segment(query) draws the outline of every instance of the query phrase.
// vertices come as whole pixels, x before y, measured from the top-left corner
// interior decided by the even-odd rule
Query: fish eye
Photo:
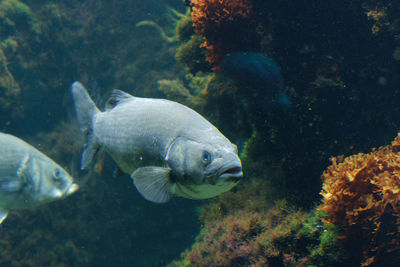
[[[60,179],[61,172],[60,171],[57,167],[53,172],[53,177],[56,179]]]
[[[207,151],[203,151],[201,158],[201,160],[206,166],[209,162],[210,164],[211,158],[211,154]]]

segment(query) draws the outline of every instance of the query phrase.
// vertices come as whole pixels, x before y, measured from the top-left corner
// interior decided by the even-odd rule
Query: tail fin
[[[81,160],[81,170],[86,169],[90,164],[98,151],[99,145],[97,144],[95,136],[93,134],[92,122],[95,115],[100,112],[84,87],[80,82],[76,81],[71,85],[71,90],[75,106],[75,109],[80,129],[85,135],[85,142]]]

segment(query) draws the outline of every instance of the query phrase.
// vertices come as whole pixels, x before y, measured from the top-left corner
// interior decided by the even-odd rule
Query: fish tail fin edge
[[[6,219],[8,215],[8,211],[2,208],[0,208],[0,224]]]
[[[96,114],[100,113],[100,111],[92,100],[84,86],[80,82],[76,81],[71,85],[71,90],[73,98],[78,122],[80,129],[85,135],[85,142],[81,160],[81,170],[85,169],[90,165],[94,158],[99,148],[99,146],[93,133],[93,119]]]

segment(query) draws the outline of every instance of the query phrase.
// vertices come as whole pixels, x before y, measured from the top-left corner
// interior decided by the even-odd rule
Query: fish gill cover
[[[236,265],[303,266],[343,266],[355,259],[355,265],[378,266],[397,266],[399,262],[398,237],[393,231],[399,224],[393,219],[397,213],[378,196],[387,192],[382,177],[390,177],[394,185],[397,151],[386,148],[363,156],[359,162],[365,170],[374,165],[362,160],[391,151],[390,157],[379,158],[382,167],[359,176],[373,191],[357,191],[355,204],[374,196],[370,205],[354,207],[346,201],[330,205],[325,214],[313,207],[321,205],[322,172],[326,169],[358,173],[358,167],[344,162],[328,168],[332,156],[357,154],[389,143],[400,129],[398,95],[400,50],[398,17],[400,4],[393,0],[319,1],[256,0],[244,1],[116,1],[94,0],[79,1],[5,0],[0,2],[1,37],[0,52],[0,130],[22,137],[67,168],[80,156],[80,139],[76,125],[68,121],[67,109],[73,105],[66,94],[72,81],[79,80],[103,92],[117,87],[139,96],[169,98],[189,106],[204,115],[235,143],[239,144],[245,175],[249,180],[232,191],[205,203],[177,200],[164,206],[154,206],[139,197],[128,177],[111,178],[114,168],[110,158],[100,154],[94,173],[78,193],[65,200],[35,210],[14,213],[1,225],[1,266],[164,266],[186,248],[177,266],[189,266],[214,260],[222,266]],[[273,59],[279,67],[283,80],[282,92],[291,100],[291,107],[262,105],[268,98],[267,88],[256,88],[235,76],[226,75],[218,66],[222,59],[232,52],[254,52]],[[169,36],[177,35],[167,43],[153,27],[134,27],[142,21],[153,21]],[[365,237],[366,242],[357,252],[347,247],[367,229],[373,229]],[[334,194],[342,201],[348,183],[342,178]],[[346,221],[336,222],[333,207],[347,211]],[[201,223],[204,227],[190,250]],[[175,8],[177,16],[171,20],[171,5]],[[389,228],[378,228],[380,221]],[[197,22],[193,18],[195,10],[199,16]],[[323,175],[325,184],[332,180]],[[204,206],[200,213],[197,208],[200,204]]]

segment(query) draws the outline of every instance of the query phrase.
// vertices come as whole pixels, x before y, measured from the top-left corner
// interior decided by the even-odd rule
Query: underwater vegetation
[[[284,202],[271,203],[271,193],[262,191],[262,188],[268,188],[269,182],[257,179],[238,187],[237,191],[228,193],[203,208],[201,219],[204,225],[193,247],[181,254],[181,260],[173,262],[168,266],[341,266],[397,266],[400,259],[400,149],[400,133],[390,145],[382,147],[367,154],[361,153],[344,158],[343,156],[332,159],[333,164],[322,174],[323,186],[321,194],[323,197],[321,205],[307,213],[295,209]],[[273,198],[280,198],[276,194]]]
[[[217,67],[222,57],[228,53],[234,51],[240,51],[250,49],[254,43],[253,39],[257,37],[254,33],[255,25],[253,19],[254,12],[252,6],[251,1],[241,0],[193,0],[190,4],[192,11],[192,16],[194,31],[205,39],[201,46],[206,47],[207,51],[206,59],[212,66]]]
[[[252,0],[248,1],[185,1],[191,10],[193,25],[185,18],[185,28],[176,28],[186,36],[181,39],[176,57],[191,72],[193,79],[213,73],[205,67],[206,61],[215,73],[203,95],[194,94],[195,99],[203,98],[205,104],[191,107],[211,117],[216,125],[233,129],[234,140],[242,144],[242,156],[251,159],[243,165],[250,171],[260,172],[266,164],[280,167],[284,171],[281,178],[290,201],[309,208],[320,198],[319,193],[321,185],[320,175],[333,155],[350,155],[386,143],[399,130],[400,120],[394,114],[399,111],[399,106],[394,99],[399,95],[396,85],[400,80],[399,71],[399,42],[397,36],[400,32],[395,18],[400,5],[391,1],[358,1],[346,2],[338,1],[318,2],[297,1],[289,4],[283,0],[275,2]],[[283,83],[282,93],[291,100],[290,109],[267,105],[271,95],[268,89],[268,80],[259,80],[256,85],[247,79],[248,75],[230,75],[221,71],[224,58],[236,53],[247,53],[248,57],[242,57],[250,63],[252,73],[256,73],[256,63],[251,60],[253,54],[273,59],[280,70]],[[180,78],[190,93],[197,90],[190,88],[190,79],[186,77]],[[247,27],[236,27],[234,34],[227,29],[236,22]],[[248,68],[243,64],[240,69],[244,74]],[[234,119],[228,113],[235,114]],[[234,15],[229,19],[228,13]],[[192,34],[188,36],[192,26]]]
[[[23,111],[20,98],[21,89],[19,83],[15,78],[11,70],[7,58],[10,54],[14,54],[19,45],[19,38],[23,35],[37,34],[40,30],[30,8],[22,2],[15,0],[6,0],[0,2],[0,23],[1,27],[0,32],[0,105],[1,120],[6,120],[6,123],[10,124],[12,120],[20,119],[22,115]],[[8,114],[6,119],[4,114]]]
[[[200,35],[194,34],[194,30],[192,18],[190,9],[188,10],[183,18],[179,20],[176,29],[176,34],[178,37],[179,45],[176,52],[175,56],[177,61],[181,63],[185,66],[190,73],[195,74],[200,71],[208,72],[212,69],[209,64],[206,60],[207,49],[201,46],[205,39]]]
[[[304,261],[291,262],[289,266],[313,266],[348,266],[397,266],[399,261],[398,210],[397,145],[389,146],[368,154],[354,154],[388,142],[399,129],[399,106],[394,99],[398,98],[399,66],[400,55],[398,15],[400,4],[392,1],[354,1],[350,3],[338,1],[298,1],[289,3],[285,1],[236,1],[185,1],[192,11],[193,28],[192,37],[181,40],[178,51],[186,56],[177,55],[177,60],[186,65],[190,75],[169,84],[164,80],[162,90],[166,95],[176,97],[185,95],[185,101],[201,111],[222,127],[233,124],[240,130],[230,131],[234,139],[243,141],[241,156],[247,176],[255,182],[265,178],[269,182],[257,184],[270,195],[264,206],[273,209],[272,199],[284,198],[294,205],[306,207],[314,216],[320,213],[312,207],[319,204],[322,181],[329,192],[321,195],[330,197],[330,205],[325,197],[320,208],[328,213],[318,215],[323,222],[316,227],[332,227],[342,230],[331,236],[342,257],[331,261],[315,263]],[[248,226],[252,213],[248,212],[257,200],[255,187],[244,185],[204,206],[203,229],[192,249],[182,254],[182,260],[173,264],[202,266],[203,262],[220,266],[250,265],[256,262],[254,242]],[[274,58],[281,71],[284,83],[282,92],[288,95],[292,103],[291,109],[265,107],[270,97],[260,100],[265,106],[257,109],[256,100],[269,93],[261,86],[254,85],[248,76],[257,72],[256,63],[241,64],[238,72],[233,75],[223,71],[224,57],[241,52],[249,54],[241,62],[251,62],[254,54]],[[246,39],[238,26],[236,34],[246,40],[247,44],[234,40],[230,32],[219,26],[234,21],[223,22],[224,14],[242,9],[246,4],[253,16],[247,17],[246,11],[233,19],[246,20],[254,27],[248,31],[260,35]],[[210,77],[205,90],[199,90],[191,81],[206,76]],[[339,159],[325,171],[321,182],[320,176],[332,155],[356,155]],[[214,73],[193,64],[207,60]],[[282,262],[270,262],[270,266],[282,266]],[[278,173],[269,173],[271,168],[277,168]],[[350,181],[356,173],[359,180]],[[220,42],[225,36],[230,43]],[[229,227],[233,237],[223,227]],[[235,69],[230,61],[226,66]],[[227,9],[220,13],[221,5]],[[238,214],[236,226],[233,218]]]
[[[136,88],[135,96],[149,91],[157,96],[157,79],[175,77],[179,65],[175,63],[172,52],[163,46],[159,38],[150,36],[142,29],[135,30],[134,24],[152,12],[159,15],[162,22],[163,13],[159,12],[160,1],[121,1],[117,3],[108,1],[59,1],[53,2],[38,0],[16,1],[0,1],[1,43],[0,50],[0,129],[24,138],[59,162],[75,176],[73,162],[80,153],[81,138],[77,126],[69,121],[68,115],[72,110],[72,101],[68,102],[68,90],[72,81],[78,78],[102,88]],[[99,266],[103,264],[119,266],[161,266],[172,259],[192,241],[191,233],[196,231],[198,224],[191,213],[193,204],[186,202],[161,208],[141,203],[129,178],[112,179],[113,167],[106,164],[99,164],[100,174],[96,173],[89,180],[79,181],[83,183],[83,189],[78,194],[59,203],[53,203],[40,209],[20,213],[15,212],[2,224],[0,266]],[[176,215],[178,210],[182,211],[182,215]],[[8,23],[9,27],[3,27],[3,23]],[[139,249],[135,244],[142,244]]]
[[[178,72],[177,64],[170,64],[173,59],[168,48],[162,49],[164,45],[155,37],[148,37],[143,29],[135,29],[133,25],[148,15],[137,7],[151,9],[152,4],[156,9],[159,5],[154,5],[154,1],[140,2],[131,5],[123,0],[116,5],[107,1],[79,0],[50,2],[41,0],[29,1],[7,0],[0,2],[0,22],[2,26],[0,32],[0,102],[4,104],[0,108],[0,127],[9,131],[22,131],[27,135],[43,130],[36,121],[45,121],[49,130],[61,119],[66,119],[66,111],[60,106],[72,81],[78,79],[98,84],[100,88],[136,88],[138,94],[157,86],[156,81],[148,77],[170,78]],[[46,112],[37,112],[43,110],[42,102],[46,102]],[[151,57],[148,53],[136,53],[136,51],[152,51]],[[156,66],[152,71],[147,71],[150,66]],[[159,75],[162,71],[166,75]],[[29,119],[25,114],[30,114]]]
[[[78,0],[47,1],[41,0],[5,0],[0,2],[0,128],[30,140],[68,168],[80,150],[71,124],[59,122],[69,118],[63,102],[71,82],[78,79],[104,93],[104,88],[117,88],[148,97],[165,97],[189,106],[202,114],[239,146],[245,174],[249,181],[204,205],[200,220],[203,226],[196,243],[182,255],[181,266],[207,263],[236,264],[269,264],[273,266],[346,266],[346,264],[378,266],[398,266],[398,204],[396,199],[397,145],[393,144],[367,154],[356,154],[389,143],[400,128],[399,84],[400,76],[399,1],[387,0],[322,1],[316,0],[278,1],[252,0],[186,1],[186,14],[181,3],[173,7],[186,16],[177,15],[176,35],[170,34],[167,1],[151,0],[130,1]],[[139,197],[128,177],[111,179],[114,168],[110,163],[111,159],[101,156],[97,171],[79,193],[61,203],[54,203],[42,209],[21,213],[16,212],[2,225],[0,266],[163,266],[190,244],[199,225],[190,202],[175,202],[161,208],[149,205]],[[267,105],[272,95],[263,84],[280,80],[282,84],[281,90],[291,101],[290,108]],[[272,59],[281,72],[270,72],[272,80],[265,80],[265,73],[255,85],[247,77],[256,73],[259,58]],[[324,186],[334,196],[320,206],[321,175],[335,155],[355,156],[339,158],[323,175]],[[223,73],[223,59],[241,52],[239,72]],[[153,27],[135,27],[139,22],[154,20]],[[160,25],[167,35],[162,36],[154,25]],[[356,177],[352,182],[344,171]],[[325,210],[316,212],[315,205]]]
[[[400,263],[400,156],[399,152],[400,144],[400,135],[398,135],[391,145],[382,147],[367,154],[361,153],[347,157],[332,158],[332,165],[322,174],[323,186],[321,194],[323,198],[319,209],[325,211],[328,215],[324,220],[329,223],[340,226],[345,235],[341,241],[352,256],[353,265],[361,262],[363,266],[389,266],[396,262]]]
[[[320,212],[313,215],[296,210],[285,202],[278,202],[266,212],[249,212],[242,210],[206,224],[202,229],[191,249],[182,253],[180,261],[173,261],[168,267],[181,266],[308,266],[342,266],[343,254],[338,248],[337,236],[340,232],[336,226],[324,224],[321,219],[323,217]]]
[[[0,245],[0,266],[49,266],[63,267],[68,266],[99,266],[106,265],[129,266],[133,262],[139,266],[162,266],[190,244],[191,239],[186,236],[197,223],[187,202],[181,202],[161,207],[150,204],[134,191],[133,185],[128,177],[112,178],[114,167],[108,163],[112,160],[108,158],[101,162],[89,180],[79,175],[81,190],[67,199],[57,203],[52,203],[41,208],[21,212],[12,211],[8,219],[3,222],[0,234],[2,241]],[[40,133],[29,141],[35,144],[40,144],[41,149],[54,159],[61,159],[65,166],[69,167],[73,156],[78,154],[78,163],[81,144],[77,125],[62,124],[49,133]],[[187,238],[186,245],[181,242]],[[161,220],[155,219],[156,214]],[[172,250],[176,251],[170,254]]]

